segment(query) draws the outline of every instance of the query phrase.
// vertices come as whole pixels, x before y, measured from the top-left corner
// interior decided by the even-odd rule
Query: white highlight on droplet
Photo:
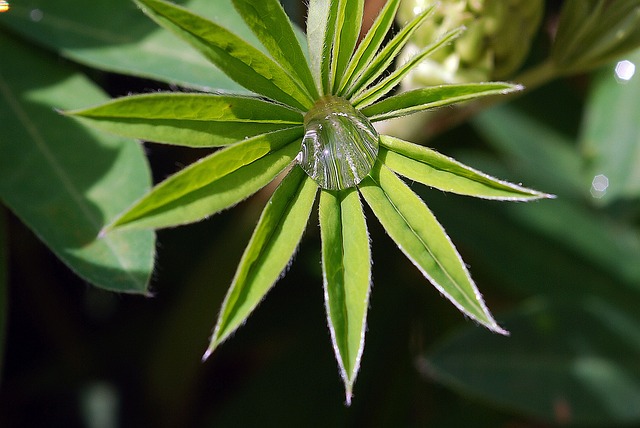
[[[634,76],[636,68],[635,64],[628,60],[622,60],[617,63],[615,69],[615,75],[617,80],[626,82],[630,80]]]

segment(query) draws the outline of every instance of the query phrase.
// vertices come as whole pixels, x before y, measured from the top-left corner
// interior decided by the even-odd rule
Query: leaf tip
[[[213,346],[209,346],[208,348],[203,355],[201,359],[202,362],[205,362],[212,354],[215,348]]]

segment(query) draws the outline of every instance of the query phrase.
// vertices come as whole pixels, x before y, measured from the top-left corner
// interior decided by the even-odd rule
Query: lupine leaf
[[[457,28],[447,33],[433,43],[424,48],[421,52],[411,58],[410,60],[396,68],[391,74],[375,85],[354,95],[351,100],[356,108],[362,108],[373,103],[385,95],[400,83],[402,79],[426,57],[441,47],[446,45],[459,36],[463,32],[464,28]]]
[[[101,227],[150,188],[150,171],[141,147],[133,141],[107,136],[84,127],[56,113],[54,107],[70,109],[106,101],[106,95],[83,76],[49,58],[40,51],[0,33],[0,116],[5,125],[0,133],[0,200],[18,217],[65,263],[82,278],[99,287],[120,292],[146,293],[153,265],[156,238],[152,231],[134,231],[118,232],[96,239]]]
[[[329,0],[311,0],[308,7],[307,30],[308,46],[311,71],[320,94],[328,94],[329,90],[331,55],[331,41],[333,40],[335,28],[335,21],[337,13],[338,2]]]
[[[278,131],[254,137],[250,139],[228,147],[204,158],[175,174],[160,184],[112,223],[107,229],[124,227],[147,228],[157,228],[173,226],[195,222],[238,203],[267,184],[293,160],[299,150],[299,145],[293,143],[302,136],[302,128]]]
[[[408,258],[434,286],[462,312],[494,332],[507,334],[494,320],[486,307],[461,258],[444,230],[424,203],[394,173],[378,162],[370,175],[361,182],[359,190],[389,235]]]
[[[339,0],[337,12],[336,27],[333,46],[332,59],[332,81],[331,83],[332,93],[336,93],[340,82],[343,78],[344,72],[354,51],[359,35],[363,17],[364,7],[364,0]]]
[[[298,78],[311,96],[316,97],[318,94],[305,56],[297,39],[290,21],[278,0],[233,0],[234,5],[247,24],[276,61],[293,76]]]
[[[371,266],[369,242],[365,219],[357,190],[352,188],[338,192],[322,191],[320,199],[319,216],[320,220],[322,244],[322,261],[324,281],[325,299],[329,328],[334,349],[345,387],[347,404],[351,402],[352,389],[360,364],[360,359],[363,351],[371,278]]]
[[[209,147],[227,145],[249,137],[302,124],[302,115],[298,112],[281,105],[257,98],[245,96],[177,93],[155,93],[119,98],[95,107],[67,112],[82,122],[107,132],[128,137],[149,141],[195,147]]]
[[[409,23],[390,41],[377,53],[366,67],[364,67],[360,75],[356,77],[345,92],[345,96],[350,99],[355,94],[357,94],[364,90],[384,73],[409,40],[411,36],[419,27],[433,12],[435,6],[431,6],[418,15]]]
[[[346,90],[370,63],[380,48],[393,23],[401,0],[389,0],[384,6],[369,30],[363,39],[359,44],[350,61],[342,77],[337,95],[344,96]]]
[[[422,111],[451,105],[457,103],[487,96],[506,94],[521,90],[523,86],[500,82],[483,83],[456,84],[433,86],[404,92],[384,99],[361,109],[362,113],[368,117],[372,122],[390,119]]]
[[[204,356],[205,360],[221,342],[222,342],[242,324],[275,283],[293,256],[304,231],[313,206],[318,186],[300,168],[294,167],[273,194],[262,214],[241,260],[224,302],[208,349]]]
[[[231,78],[246,88],[252,91],[302,110],[308,109],[312,104],[312,100],[298,81],[291,76],[279,65],[263,53],[228,30],[183,8],[161,0],[134,0],[140,5],[144,12],[159,24],[185,40],[202,53],[208,59]]]
[[[473,169],[455,160],[428,148],[404,141],[390,136],[382,135],[380,141],[381,145],[379,157],[384,164],[395,172],[412,180],[444,191],[488,199],[519,201],[533,200],[551,196],[494,178],[479,171]]]

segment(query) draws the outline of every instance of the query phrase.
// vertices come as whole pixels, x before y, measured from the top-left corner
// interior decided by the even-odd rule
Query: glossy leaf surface
[[[353,385],[358,372],[365,341],[366,321],[371,283],[371,258],[368,233],[362,208],[357,190],[353,188],[337,192],[321,191],[319,214],[321,230],[325,302],[331,337],[345,387],[347,404],[350,404]]]
[[[86,129],[57,114],[52,107],[76,108],[84,104],[103,102],[106,96],[85,78],[61,66],[54,67],[37,51],[5,36],[0,36],[0,44],[4,47],[0,52],[0,116],[10,124],[0,135],[0,199],[59,257],[83,278],[103,288],[124,292],[145,293],[152,268],[154,253],[154,232],[120,232],[96,239],[102,226],[150,187],[149,169],[140,146],[133,141],[113,138]]]
[[[360,191],[382,225],[401,250],[429,281],[462,312],[491,330],[503,334],[507,333],[494,321],[479,293],[457,251],[441,226],[423,202],[392,172],[378,162],[371,174],[361,184]]]
[[[302,114],[278,104],[253,97],[226,95],[171,93],[156,93],[119,98],[95,107],[67,112],[82,122],[110,133],[149,141],[195,147],[209,147],[226,145],[261,134],[302,124]]]
[[[304,231],[317,194],[317,185],[300,169],[295,166],[273,194],[262,214],[254,232],[241,260],[222,307],[205,359],[222,342],[241,325],[269,291],[292,258]]]
[[[301,128],[276,132],[259,136],[228,147],[204,158],[175,174],[155,187],[146,195],[113,222],[107,229],[126,227],[143,228],[162,228],[195,222],[238,203],[257,191],[272,180],[291,163],[300,148],[296,142],[302,134]]]

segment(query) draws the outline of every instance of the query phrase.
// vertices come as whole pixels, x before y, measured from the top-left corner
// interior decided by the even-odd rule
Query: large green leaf
[[[128,292],[146,292],[154,256],[154,234],[150,232],[118,232],[96,239],[102,225],[144,193],[150,186],[149,169],[141,147],[133,141],[108,137],[89,130],[56,113],[53,108],[71,109],[105,101],[106,96],[85,78],[56,63],[54,59],[15,40],[0,34],[0,98],[0,115],[9,126],[3,127],[0,135],[0,199],[50,247],[52,251],[81,276],[94,284],[107,289]]]
[[[218,151],[200,160],[165,180],[116,219],[108,228],[163,228],[195,222],[214,214],[241,201],[265,186],[292,162],[299,150],[299,145],[294,143],[302,136],[302,128],[284,130],[258,136]]]
[[[291,259],[306,227],[314,201],[318,186],[300,168],[294,167],[273,194],[262,214],[238,267],[234,278],[224,302],[208,349],[204,356],[205,360],[215,349],[222,342],[243,323],[272,287]]]
[[[150,141],[196,147],[207,147],[227,145],[249,137],[302,124],[302,114],[284,106],[257,98],[244,96],[176,93],[154,93],[120,98],[92,108],[67,112],[82,122],[104,131],[119,135]]]
[[[125,74],[129,74],[200,89],[215,89],[247,92],[243,88],[213,66],[199,53],[171,34],[158,27],[140,12],[131,0],[95,0],[79,4],[77,0],[22,0],[11,4],[11,12],[0,15],[0,23],[26,38],[59,52],[66,57],[84,64],[101,69]],[[195,11],[214,20],[227,28],[233,28],[236,33],[252,41],[252,34],[232,7],[231,0],[188,0],[183,3]]]
[[[245,0],[233,0],[234,5],[247,24],[276,61],[293,76],[297,77],[311,95],[315,98],[318,94],[305,56],[289,19],[282,8],[278,0],[263,0],[259,1]]]
[[[0,207],[0,382],[2,379],[2,373],[5,349],[6,326],[8,317],[8,243],[4,212],[2,207]]]
[[[298,80],[293,78],[279,65],[264,53],[235,34],[215,23],[174,4],[159,0],[135,0],[142,8],[145,13],[159,24],[169,30],[189,43],[230,77],[244,87],[252,91],[300,109],[307,110],[313,103],[312,99]]]
[[[357,189],[352,188],[339,192],[322,191],[319,210],[322,244],[322,260],[327,317],[333,345],[343,381],[345,385],[347,405],[351,402],[352,390],[359,367],[363,350],[371,279],[371,259],[367,229]]]
[[[522,86],[499,82],[457,84],[434,86],[404,92],[384,99],[361,109],[362,113],[372,121],[380,121],[398,117],[421,111],[433,109],[486,96],[501,95],[521,90]]]
[[[462,312],[491,330],[503,334],[507,334],[495,321],[487,309],[461,258],[444,230],[424,203],[394,173],[378,162],[370,174],[360,183],[360,190],[365,199],[389,235],[403,252],[430,282]]]
[[[548,421],[563,424],[610,426],[640,421],[640,367],[637,363],[640,357],[640,321],[635,310],[629,311],[594,297],[563,302],[535,301],[505,318],[504,324],[511,332],[511,337],[507,339],[468,328],[437,346],[421,364],[426,374],[456,388],[493,402]]]
[[[519,201],[532,200],[551,196],[494,178],[430,149],[389,136],[382,135],[380,140],[381,146],[379,157],[386,166],[403,176],[431,187],[450,192],[488,199]]]
[[[600,198],[606,203],[622,198],[640,198],[640,130],[638,126],[640,115],[640,69],[628,80],[618,79],[610,66],[600,73],[594,82],[588,102],[583,123],[581,141],[586,156],[589,179],[602,175],[601,180],[607,180],[598,185],[597,181],[592,189],[593,195]],[[619,63],[628,67],[640,67],[640,50],[627,58],[628,63]]]

